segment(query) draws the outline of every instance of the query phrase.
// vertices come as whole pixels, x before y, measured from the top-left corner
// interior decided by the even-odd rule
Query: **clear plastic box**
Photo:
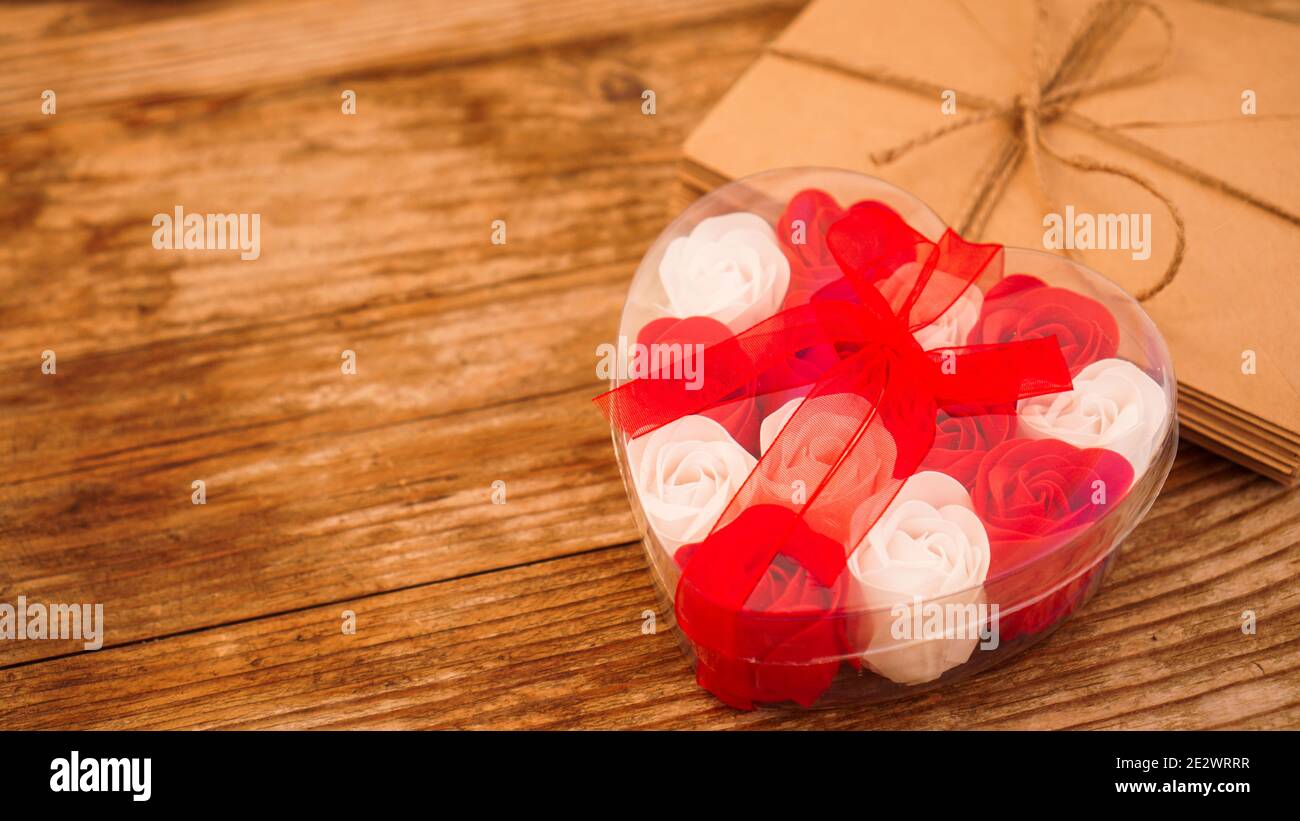
[[[933,324],[912,334],[923,350],[1050,336],[1058,340],[1074,389],[1023,399],[1009,407],[946,407],[936,417],[935,444],[857,544],[845,544],[845,569],[833,585],[808,581],[808,574],[778,556],[738,614],[729,612],[724,642],[673,627],[703,686],[739,709],[780,703],[812,707],[879,701],[943,685],[992,667],[1047,636],[1098,590],[1121,542],[1148,511],[1168,474],[1176,450],[1175,381],[1169,353],[1158,331],[1137,302],[1099,274],[1066,258],[1033,250],[1005,248],[999,272],[981,277]],[[632,281],[620,324],[622,363],[610,388],[627,384],[634,342],[713,342],[723,326],[734,335],[782,310],[816,298],[843,276],[826,252],[824,235],[854,202],[882,203],[932,243],[948,228],[921,200],[877,178],[835,169],[784,169],[727,184],[689,206],[648,249]],[[690,420],[632,438],[614,423],[613,445],[665,615],[673,613],[685,564],[696,561],[711,524],[764,453],[780,437],[803,458],[815,458],[817,428],[842,422],[839,416],[816,417],[801,397],[809,388],[748,396]],[[780,422],[803,403],[810,420],[798,430],[782,429]],[[817,591],[819,598],[786,593],[799,583]],[[674,323],[689,316],[708,316],[712,322]],[[874,284],[884,294],[892,287],[887,275]],[[773,237],[784,264],[767,244]]]

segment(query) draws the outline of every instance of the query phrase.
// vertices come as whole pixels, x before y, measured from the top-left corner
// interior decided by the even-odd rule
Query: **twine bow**
[[[1045,53],[1042,32],[1048,19],[1044,0],[1035,0],[1034,75],[1029,89],[1004,102],[970,92],[958,92],[958,98],[979,110],[869,155],[875,164],[886,164],[943,136],[991,119],[1001,118],[1013,123],[1013,135],[994,166],[987,172],[958,228],[962,235],[978,235],[1023,155],[1028,154],[1042,195],[1051,203],[1052,197],[1043,172],[1042,154],[1084,172],[1102,173],[1125,178],[1152,194],[1165,205],[1175,225],[1175,248],[1164,274],[1155,284],[1134,295],[1140,301],[1148,301],[1171,283],[1182,265],[1186,246],[1186,226],[1178,206],[1149,180],[1133,170],[1082,155],[1066,155],[1054,148],[1043,136],[1043,124],[1060,121],[1105,138],[1167,166],[1188,177],[1300,225],[1300,215],[1122,135],[1115,128],[1096,122],[1070,109],[1076,100],[1116,88],[1138,84],[1156,77],[1172,53],[1175,26],[1165,11],[1147,0],[1101,0],[1088,9],[1060,55],[1052,62]],[[1151,59],[1132,70],[1096,79],[1086,78],[1102,51],[1139,11],[1148,11],[1161,25],[1164,37],[1161,48]],[[929,95],[939,95],[952,88],[884,69],[864,70],[829,57],[772,45],[768,51],[784,58]]]

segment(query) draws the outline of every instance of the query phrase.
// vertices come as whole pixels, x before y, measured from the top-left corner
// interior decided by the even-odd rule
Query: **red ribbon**
[[[1001,245],[968,243],[949,229],[937,243],[928,240],[889,209],[872,203],[856,205],[828,229],[826,242],[851,290],[831,289],[845,299],[819,298],[779,313],[703,350],[703,385],[688,391],[685,380],[657,375],[631,381],[594,399],[610,422],[631,438],[732,400],[739,389],[772,393],[813,384],[810,391],[721,515],[706,540],[678,551],[683,570],[674,599],[679,624],[697,648],[699,683],[735,706],[750,707],[754,701],[813,701],[829,684],[842,653],[838,630],[811,629],[840,621],[845,562],[931,448],[939,408],[961,405],[1013,406],[1018,399],[1072,389],[1070,374],[1055,337],[923,351],[911,334],[939,318],[977,279],[1001,280],[1004,259]],[[916,248],[919,268],[889,301],[873,283],[894,273],[890,255],[909,244]],[[820,370],[787,367],[801,352],[829,345],[839,358]],[[802,589],[776,591],[773,580]]]

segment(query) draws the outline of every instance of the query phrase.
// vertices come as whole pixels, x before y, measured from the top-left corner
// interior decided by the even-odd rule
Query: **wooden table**
[[[604,425],[594,408],[596,345],[612,338],[632,268],[667,221],[680,140],[801,4],[734,0],[478,0],[473,3],[30,4],[0,8],[0,168],[5,183],[0,201],[0,446],[8,457],[0,481],[0,601],[102,602],[108,638],[97,653],[71,641],[0,641],[0,728],[396,727],[1298,727],[1300,715],[1300,497],[1194,447],[1185,447],[1153,513],[1127,542],[1108,587],[1048,642],[1004,667],[938,693],[848,712],[731,711],[697,688],[671,634],[642,635],[642,611],[656,606]],[[235,252],[155,250],[151,218],[180,204],[189,212],[260,212],[261,258],[241,262]],[[657,91],[657,115],[640,113],[645,88]],[[43,90],[56,92],[56,114],[41,114]],[[506,221],[506,244],[492,244],[492,221]],[[344,90],[356,92],[356,115],[341,112]],[[1245,610],[1257,613],[1256,635],[1240,630]],[[343,373],[343,351],[355,351],[357,373]],[[56,352],[56,373],[42,373],[44,351]],[[205,482],[206,505],[193,504],[194,481]],[[491,503],[496,481],[505,482],[506,504]]]

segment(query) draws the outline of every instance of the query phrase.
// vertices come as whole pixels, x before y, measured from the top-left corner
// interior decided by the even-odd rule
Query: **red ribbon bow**
[[[1002,279],[1002,246],[966,242],[950,229],[936,243],[928,240],[894,212],[873,202],[854,206],[827,230],[826,242],[851,290],[831,289],[847,298],[819,298],[779,313],[703,350],[703,382],[696,391],[665,373],[631,381],[594,399],[610,422],[634,438],[675,420],[735,400],[735,393],[773,393],[812,384],[812,388],[701,543],[680,548],[676,557],[683,570],[674,598],[678,623],[697,648],[699,684],[735,706],[791,699],[808,705],[830,684],[843,653],[841,600],[847,559],[931,449],[940,407],[979,405],[1013,408],[1018,399],[1071,389],[1070,374],[1055,337],[923,351],[911,333],[937,320],[978,278]],[[873,283],[892,275],[899,247],[913,246],[922,264],[888,300]],[[828,345],[838,356],[818,373],[787,366],[792,357]]]

